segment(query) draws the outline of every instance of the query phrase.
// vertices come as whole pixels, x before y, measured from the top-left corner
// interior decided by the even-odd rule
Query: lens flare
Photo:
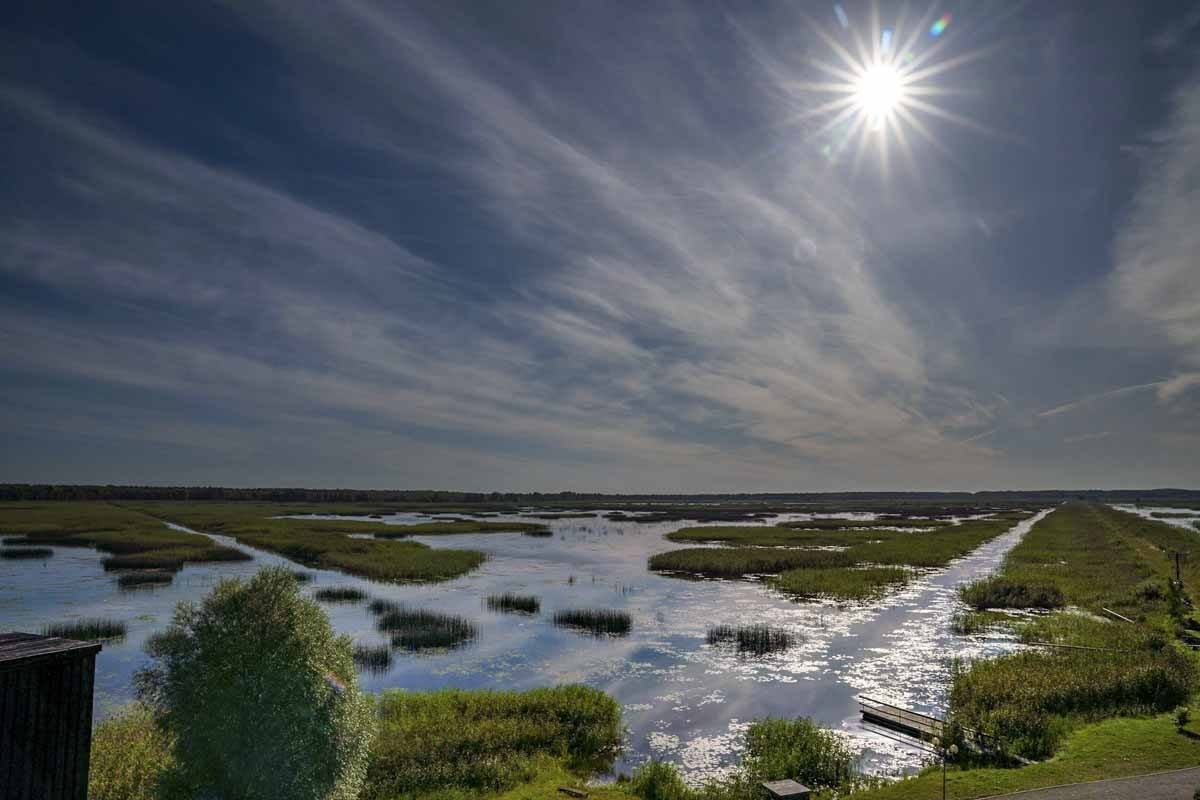
[[[932,24],[929,30],[929,34],[935,38],[939,36],[944,32],[951,22],[952,16],[950,13],[946,13]]]
[[[882,127],[887,118],[893,113],[903,98],[903,88],[899,71],[891,64],[886,62],[879,62],[868,69],[860,78],[857,84],[855,98],[863,112],[868,116],[873,127],[877,129]]]

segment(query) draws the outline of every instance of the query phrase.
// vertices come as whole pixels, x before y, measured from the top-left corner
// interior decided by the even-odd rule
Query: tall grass
[[[48,547],[17,547],[7,546],[0,549],[0,558],[5,559],[18,560],[47,559],[53,556],[53,550]]]
[[[503,532],[550,533],[545,524],[516,521],[490,521],[457,519],[455,520],[438,520],[430,522],[399,526],[395,525],[388,526],[383,530],[374,530],[375,538],[400,538],[412,535],[447,535],[473,533],[498,533]]]
[[[120,575],[117,579],[117,584],[120,589],[125,590],[147,587],[165,586],[173,582],[174,574],[168,571],[147,571],[143,572],[133,572]]]
[[[706,634],[706,642],[711,645],[735,644],[739,653],[751,653],[758,656],[783,651],[790,647],[795,641],[794,635],[788,631],[762,624],[740,626],[720,625],[709,627]]]
[[[175,766],[172,736],[159,725],[151,709],[140,703],[135,703],[98,723],[92,734],[87,797],[105,800],[165,800],[161,778]]]
[[[346,603],[361,602],[366,600],[368,596],[366,592],[355,587],[345,586],[335,586],[317,588],[313,593],[314,598],[320,601],[336,603]]]
[[[540,610],[540,601],[536,596],[505,593],[488,595],[485,602],[488,608],[494,611],[514,613],[537,614]]]
[[[387,645],[376,645],[356,644],[353,653],[353,660],[357,667],[367,672],[377,674],[386,674],[390,669],[394,660],[390,649]]]
[[[473,622],[461,616],[444,614],[424,609],[414,609],[401,606],[384,611],[377,619],[377,627],[381,632],[390,634],[392,645],[397,648],[412,652],[437,649],[450,649],[459,647],[477,638],[479,631]]]
[[[771,581],[772,585],[783,592],[805,598],[817,598],[824,597],[841,600],[867,600],[877,597],[893,587],[906,583],[913,575],[912,571],[901,567],[887,566],[843,569],[799,569],[786,571]]]
[[[443,690],[431,692],[387,691],[379,699],[380,730],[376,738],[363,800],[418,797],[477,798],[533,778],[540,760],[552,759],[577,772],[600,771],[610,766],[621,741],[619,705],[601,691],[582,686],[561,686],[524,692]]]
[[[739,547],[735,548],[692,548],[669,551],[651,556],[648,561],[649,570],[679,572],[714,577],[741,577],[748,574],[777,573],[787,569],[803,567],[828,567],[849,566],[854,563],[854,558],[845,552],[834,550],[810,550],[755,547]]]
[[[1048,609],[1061,608],[1065,603],[1064,595],[1058,587],[1047,583],[1035,584],[1013,580],[999,576],[993,576],[970,583],[959,588],[959,597],[968,605],[980,611],[988,609],[1027,609],[1031,608]]]
[[[122,639],[126,636],[127,626],[123,621],[111,618],[98,618],[86,618],[47,625],[43,630],[43,635],[54,637],[84,641]]]
[[[623,636],[628,634],[632,627],[632,617],[627,613],[619,610],[603,609],[570,609],[554,612],[553,623],[557,626],[590,633],[595,636]]]

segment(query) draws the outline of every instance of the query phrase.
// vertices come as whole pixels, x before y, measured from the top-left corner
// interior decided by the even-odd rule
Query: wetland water
[[[959,637],[950,632],[950,618],[961,607],[953,591],[958,584],[990,572],[1045,510],[944,569],[929,572],[903,590],[868,606],[794,602],[750,581],[685,580],[646,571],[648,556],[685,545],[666,541],[662,535],[690,523],[645,524],[596,518],[550,520],[551,538],[502,533],[412,537],[435,547],[469,548],[489,553],[490,559],[477,571],[447,583],[419,585],[385,584],[305,567],[314,578],[303,591],[334,585],[358,586],[374,597],[469,617],[480,631],[473,643],[450,652],[410,655],[398,652],[388,673],[360,675],[365,690],[460,688],[520,689],[577,681],[610,692],[620,702],[628,732],[625,750],[615,769],[626,771],[651,755],[680,764],[691,781],[716,775],[736,763],[741,732],[752,719],[767,716],[810,716],[856,740],[873,772],[897,773],[921,766],[921,752],[860,724],[855,699],[861,693],[927,712],[941,713],[952,658],[989,656],[1016,646],[1003,636]],[[101,554],[86,548],[58,548],[47,562],[0,562],[0,629],[38,632],[47,623],[78,616],[110,616],[129,622],[126,640],[106,644],[97,661],[97,713],[102,715],[131,698],[130,676],[146,661],[141,649],[147,637],[167,625],[176,602],[201,598],[222,577],[247,576],[265,564],[293,564],[283,558],[213,536],[254,554],[255,561],[187,566],[168,587],[121,593],[100,564]],[[720,624],[765,623],[791,631],[798,641],[786,651],[756,658],[705,644],[707,627]],[[616,608],[632,615],[632,631],[624,637],[595,638],[552,625],[553,612],[568,608]],[[337,630],[365,643],[386,643],[364,604],[322,604]],[[503,614],[487,610],[483,598],[501,591],[535,595],[542,601],[538,615]],[[430,519],[404,513],[383,520],[401,525]],[[512,514],[487,519],[527,519]]]

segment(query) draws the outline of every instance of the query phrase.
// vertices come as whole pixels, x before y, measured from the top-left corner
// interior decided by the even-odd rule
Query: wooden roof
[[[24,667],[36,663],[75,659],[93,656],[101,650],[101,644],[94,642],[85,642],[18,632],[0,633],[0,670]]]

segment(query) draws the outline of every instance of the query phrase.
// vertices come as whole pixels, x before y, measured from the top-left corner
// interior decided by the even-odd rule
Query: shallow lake
[[[362,685],[369,691],[450,687],[516,689],[579,681],[609,692],[620,702],[628,732],[624,754],[615,769],[625,771],[650,756],[679,763],[692,781],[715,775],[735,764],[741,735],[749,721],[766,716],[810,716],[856,740],[872,771],[893,774],[920,767],[925,753],[859,721],[856,698],[860,693],[933,714],[943,710],[951,659],[993,655],[1015,646],[1006,636],[958,637],[950,631],[950,619],[960,607],[955,586],[991,571],[1044,511],[944,569],[928,572],[904,590],[872,604],[797,603],[752,581],[697,581],[655,574],[645,568],[649,555],[682,546],[665,540],[662,535],[690,523],[645,524],[592,517],[549,521],[553,537],[532,537],[514,533],[413,537],[432,546],[477,549],[491,556],[480,570],[441,584],[399,585],[373,582],[328,571],[306,569],[314,578],[303,591],[334,585],[358,586],[373,596],[472,618],[480,632],[471,644],[449,652],[409,655],[399,652],[387,674],[362,674]],[[147,637],[165,627],[177,602],[202,598],[221,577],[246,576],[268,563],[297,566],[280,557],[237,545],[256,556],[253,562],[188,566],[167,587],[121,592],[100,564],[101,554],[89,549],[59,547],[47,562],[0,562],[0,629],[38,632],[46,623],[78,616],[107,616],[129,621],[129,634],[124,641],[107,643],[97,660],[97,713],[103,715],[131,698],[130,676],[146,661],[141,649]],[[791,631],[798,641],[786,651],[756,658],[706,644],[707,627],[719,624],[765,623]],[[633,630],[624,637],[596,638],[552,625],[553,611],[568,608],[617,608],[632,615]],[[364,604],[323,604],[337,630],[364,642],[385,642]],[[485,595],[502,592],[533,594],[541,599],[540,615],[498,614],[485,608]],[[405,525],[430,519],[402,513],[383,520]],[[528,519],[519,514],[487,519]]]

